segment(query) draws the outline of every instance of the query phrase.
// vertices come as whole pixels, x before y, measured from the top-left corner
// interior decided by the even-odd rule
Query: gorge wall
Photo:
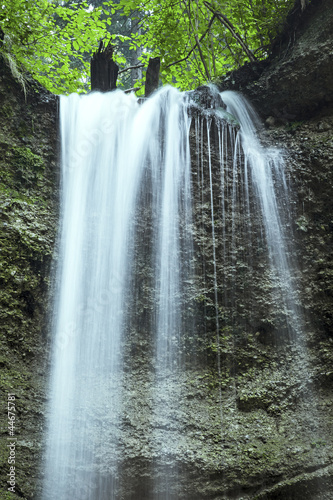
[[[58,221],[58,185],[59,181],[58,148],[57,99],[40,88],[33,82],[29,82],[26,99],[22,88],[13,78],[9,69],[0,59],[0,89],[1,149],[0,172],[1,224],[0,264],[1,298],[0,320],[1,324],[0,359],[1,375],[1,398],[3,410],[1,414],[1,489],[0,498],[32,498],[40,481],[39,464],[41,456],[46,395],[45,385],[48,362],[48,301],[50,293],[51,265]],[[16,411],[15,434],[17,438],[16,457],[16,496],[8,492],[8,438],[7,393],[15,394]]]
[[[191,304],[196,320],[196,339],[188,328],[184,332],[186,352],[195,349],[196,359],[189,358],[182,379],[170,377],[168,390],[179,398],[179,409],[164,418],[167,422],[163,437],[167,448],[175,451],[163,464],[175,478],[173,493],[179,499],[330,499],[333,486],[333,254],[332,187],[333,133],[332,5],[331,1],[313,1],[301,16],[295,13],[272,60],[258,69],[248,67],[233,75],[221,87],[239,89],[250,97],[268,126],[260,132],[262,142],[282,148],[285,152],[287,178],[293,193],[290,234],[294,240],[299,268],[295,272],[301,283],[300,298],[305,314],[304,331],[309,373],[298,369],[304,361],[293,341],[284,336],[279,339],[274,336],[280,322],[279,305],[273,303],[264,260],[259,251],[253,268],[248,265],[244,237],[239,231],[236,254],[227,271],[220,257],[222,221],[218,216],[215,221],[217,244],[217,280],[220,284],[228,273],[233,276],[237,292],[236,306],[224,305],[223,298],[229,286],[218,288],[220,331],[221,378],[217,372],[216,315],[213,281],[214,272],[207,141],[203,145],[204,150],[203,177],[197,176],[196,141],[193,128],[191,134],[194,197],[194,240],[197,263],[195,297]],[[1,413],[0,498],[39,498],[43,476],[42,451],[44,446],[50,335],[47,320],[51,291],[52,262],[56,261],[56,235],[58,219],[59,160],[58,153],[57,99],[31,84],[26,101],[22,90],[12,77],[8,68],[1,62],[0,100],[1,132],[0,190],[1,198],[1,244],[0,261],[1,297],[0,382],[1,396],[6,403],[8,392],[16,395],[17,418],[15,422],[17,479],[15,496],[7,492],[8,457],[6,412]],[[152,476],[154,453],[149,447],[150,417],[149,394],[152,382],[149,354],[151,347],[146,327],[150,312],[146,305],[149,292],[149,270],[145,262],[139,262],[136,274],[142,285],[142,294],[131,307],[136,309],[141,326],[127,338],[124,346],[127,367],[124,381],[127,405],[122,424],[123,436],[119,456],[122,463],[121,499],[149,499],[154,480]],[[218,141],[211,130],[214,206],[220,207]],[[220,407],[220,388],[222,403],[222,427]],[[178,464],[177,473],[173,468],[174,460]],[[232,322],[229,316],[236,310]]]

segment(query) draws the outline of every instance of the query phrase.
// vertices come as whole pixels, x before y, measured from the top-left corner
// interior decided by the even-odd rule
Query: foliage
[[[89,78],[89,59],[97,47],[100,39],[115,41],[119,45],[115,58],[122,68],[133,61],[128,49],[135,51],[142,46],[141,64],[146,67],[150,57],[161,56],[161,76],[164,83],[171,83],[183,89],[189,89],[207,81],[211,81],[248,61],[266,58],[272,41],[295,0],[105,0],[76,0],[1,0],[0,23],[4,36],[1,52],[29,71],[38,81],[51,91],[59,93],[86,90]]]
[[[207,81],[211,81],[248,61],[260,60],[267,57],[270,44],[278,32],[288,12],[295,0],[180,0],[166,1],[148,0],[144,2],[140,0],[121,0],[116,8],[121,8],[125,16],[137,17],[141,14],[142,20],[140,24],[142,33],[133,37],[137,44],[146,46],[146,51],[141,58],[146,66],[148,57],[161,56],[161,75],[164,83],[173,83],[183,89],[188,89]]]
[[[1,51],[8,60],[8,56],[15,57],[16,63],[24,68],[43,85],[51,91],[57,93],[83,91],[89,76],[89,64],[84,57],[85,52],[92,52],[97,46],[100,38],[111,38],[106,29],[106,23],[111,22],[109,18],[106,22],[101,21],[101,8],[91,9],[86,1],[66,7],[60,2],[44,0],[2,0],[0,14],[0,26],[4,35]]]
[[[116,7],[120,0],[115,0],[109,5],[103,0],[89,0],[89,5],[91,9],[99,8],[100,15],[100,19],[105,25],[106,29],[110,36],[114,41],[113,45],[115,49],[117,63],[122,71],[126,66],[138,64],[137,57],[137,51],[140,55],[140,50],[136,51],[129,48],[132,43],[131,36],[136,29],[136,19],[134,22],[131,18],[123,16],[122,10]],[[119,74],[117,85],[118,87],[126,89],[133,86],[133,76],[132,72],[126,71]],[[67,0],[64,6],[72,8],[76,5],[82,3],[82,0]],[[90,61],[91,54],[87,50],[83,56],[85,61]]]

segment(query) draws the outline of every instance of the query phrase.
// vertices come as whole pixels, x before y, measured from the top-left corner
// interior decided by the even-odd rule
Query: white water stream
[[[248,234],[248,246],[246,250],[248,257],[252,257],[251,239],[253,221],[258,215],[262,220],[263,232],[262,236],[267,245],[270,268],[271,293],[275,296],[281,310],[281,314],[285,316],[285,326],[289,339],[297,339],[298,344],[303,344],[302,334],[303,322],[302,314],[299,307],[299,299],[295,279],[298,271],[292,243],[291,223],[292,209],[290,202],[290,195],[285,175],[285,163],[281,152],[276,148],[268,148],[261,145],[257,136],[257,132],[261,127],[260,119],[250,103],[241,94],[230,91],[221,92],[222,101],[227,105],[227,111],[233,115],[239,122],[240,128],[234,148],[234,163],[232,196],[233,202],[232,220],[235,221],[235,204],[241,205],[246,223],[245,230]]]
[[[193,245],[191,237],[191,179],[189,141],[190,120],[188,116],[186,98],[175,89],[164,88],[140,106],[134,98],[119,91],[103,94],[95,93],[81,97],[74,95],[61,98],[62,169],[61,180],[61,222],[53,323],[53,335],[49,417],[43,500],[117,500],[121,475],[124,360],[123,356],[130,314],[128,307],[136,291],[131,289],[133,264],[139,250],[133,248],[137,228],[138,206],[143,204],[142,193],[149,192],[146,199],[148,209],[147,232],[150,236],[153,292],[154,366],[155,387],[151,396],[153,429],[150,439],[162,460],[156,459],[154,466],[158,472],[154,487],[156,500],[176,500],[170,491],[177,475],[177,464],[174,465],[172,480],[163,471],[163,460],[172,461],[172,452],[162,440],[167,418],[178,406],[177,395],[171,395],[168,379],[183,370],[182,350],[186,287],[192,276]],[[264,150],[255,136],[256,117],[251,107],[238,94],[223,92],[222,98],[229,110],[240,122],[241,130],[235,138],[226,125],[220,129],[219,144],[223,234],[215,230],[212,162],[209,154],[209,172],[214,271],[214,288],[218,344],[219,330],[218,280],[216,266],[218,238],[223,238],[221,258],[225,261],[235,253],[236,231],[232,218],[231,247],[227,246],[227,222],[231,216],[225,212],[226,199],[230,197],[232,217],[240,198],[250,233],[252,213],[250,193],[255,192],[268,251],[272,277],[288,320],[289,338],[295,337],[301,323],[290,265],[286,232],[288,210],[278,203],[277,196],[288,197],[281,155],[275,150]],[[226,171],[226,165],[230,158],[230,145],[233,150],[232,173]],[[240,164],[242,183],[238,183]],[[218,358],[219,378],[221,368]]]
[[[186,225],[190,220],[190,182],[188,134],[189,123],[184,96],[174,89],[166,88],[140,106],[135,98],[119,92],[103,94],[95,93],[82,97],[75,95],[61,98],[62,176],[61,223],[56,297],[54,311],[54,342],[50,392],[51,398],[43,500],[112,500],[117,496],[118,459],[121,436],[122,382],[123,366],[122,351],[129,314],[126,305],[131,292],[129,284],[134,255],[131,243],[135,233],[136,210],[139,193],[146,182],[152,192],[153,220],[159,224],[151,229],[155,282],[156,374],[160,378],[180,364],[175,353],[180,340],[181,298],[191,244],[186,242]],[[160,399],[155,394],[155,409],[157,414],[162,412]]]

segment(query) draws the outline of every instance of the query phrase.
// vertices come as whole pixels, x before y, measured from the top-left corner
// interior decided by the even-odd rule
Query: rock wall
[[[274,297],[268,263],[264,259],[264,244],[254,244],[252,264],[248,254],[249,235],[240,222],[245,216],[245,209],[235,216],[235,249],[228,259],[227,269],[223,257],[223,235],[230,240],[232,220],[226,219],[224,229],[220,210],[221,204],[220,183],[216,144],[212,151],[217,267],[218,299],[219,306],[222,418],[222,440],[218,444],[218,410],[217,369],[209,372],[216,348],[215,307],[213,289],[213,269],[208,169],[207,160],[204,166],[205,176],[199,187],[202,201],[196,203],[196,230],[197,254],[201,259],[204,279],[201,286],[202,316],[205,320],[199,335],[204,336],[207,356],[206,368],[200,374],[213,400],[206,400],[207,418],[201,417],[200,427],[205,430],[205,446],[198,446],[198,461],[202,460],[200,452],[211,444],[214,450],[206,453],[204,470],[210,470],[206,480],[196,486],[200,498],[239,498],[329,499],[332,491],[332,425],[333,421],[332,388],[333,335],[332,326],[332,230],[331,226],[332,154],[332,115],[328,112],[305,122],[291,123],[261,133],[261,142],[275,145],[285,151],[286,172],[291,191],[291,219],[287,234],[293,241],[299,267],[294,268],[294,276],[300,283],[300,299],[305,319],[300,335],[304,342],[302,349],[296,339],[290,339],[283,331],[283,312]],[[252,231],[258,230],[259,221],[251,219]],[[229,196],[224,202],[230,205],[232,201]],[[202,398],[197,394],[197,400],[202,406]]]
[[[0,216],[0,320],[1,328],[0,351],[0,383],[2,407],[1,413],[0,498],[33,498],[41,476],[39,469],[44,432],[45,391],[48,369],[48,352],[46,339],[48,334],[47,314],[50,289],[51,264],[58,220],[58,148],[57,99],[36,86],[33,82],[28,82],[26,101],[22,87],[12,77],[8,67],[0,59],[0,118],[1,122],[0,137],[0,197],[1,201]],[[15,450],[15,495],[8,492],[9,455],[8,440],[8,416],[6,412],[8,393],[15,394],[14,435],[17,439]]]
[[[332,106],[333,100],[332,54],[333,48],[332,32],[333,28],[333,18],[332,14],[333,4],[332,0],[312,0],[302,12],[301,2],[296,0],[283,31],[280,36],[275,42],[272,54],[268,60],[247,65],[224,78],[219,84],[221,89],[240,90],[249,97],[263,118],[272,117],[275,123],[286,123],[297,120],[309,119],[315,114]]]
[[[275,283],[270,274],[265,240],[262,236],[259,211],[249,222],[242,202],[236,206],[232,218],[230,209],[224,220],[221,214],[220,164],[217,131],[212,125],[210,136],[216,248],[217,305],[214,287],[214,265],[208,144],[205,119],[203,122],[203,140],[198,143],[195,128],[191,130],[193,197],[193,229],[196,269],[187,304],[195,322],[185,321],[182,334],[183,370],[168,374],[159,403],[164,413],[156,417],[153,407],[156,403],[154,363],[154,340],[150,327],[154,309],[151,278],[149,213],[138,213],[138,245],[147,245],[144,259],[136,260],[135,277],[141,291],[130,306],[133,318],[125,343],[124,405],[117,459],[119,466],[117,477],[119,499],[166,499],[166,489],[172,499],[308,499],[327,500],[331,497],[333,468],[332,341],[331,314],[332,310],[331,271],[332,232],[330,228],[331,210],[331,166],[332,144],[329,148],[331,117],[322,115],[304,123],[282,125],[278,128],[261,131],[261,142],[285,148],[286,174],[292,195],[288,231],[293,246],[289,248],[289,259],[299,260],[292,277],[300,283],[300,306],[305,316],[297,338],[288,335],[280,297],[274,293]],[[230,207],[234,204],[232,184],[233,156],[230,149],[225,175],[231,176],[223,204]],[[106,445],[101,465],[108,462]],[[250,221],[252,226],[251,235],[247,228]],[[219,340],[216,326],[219,320]],[[228,248],[225,259],[224,244]],[[314,157],[317,169],[313,169]]]

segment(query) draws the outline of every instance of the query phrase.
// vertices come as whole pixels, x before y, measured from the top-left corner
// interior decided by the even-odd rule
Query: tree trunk
[[[145,97],[149,97],[158,87],[159,79],[160,63],[160,59],[161,58],[158,57],[154,58],[150,58],[148,66],[146,73],[145,94]]]
[[[131,64],[133,66],[139,66],[140,62],[139,57],[141,57],[143,49],[137,45],[135,50],[132,51],[132,55]],[[135,87],[134,86],[137,81],[141,80],[142,76],[142,69],[140,68],[136,68],[131,70],[131,87]],[[132,21],[131,32],[133,34],[141,34],[141,30],[138,26],[138,22],[136,21],[133,23]]]
[[[115,89],[116,85],[119,68],[113,60],[113,48],[109,45],[105,47],[104,46],[103,42],[101,42],[98,51],[94,53],[94,54],[91,60],[91,90],[102,91],[107,91]]]

